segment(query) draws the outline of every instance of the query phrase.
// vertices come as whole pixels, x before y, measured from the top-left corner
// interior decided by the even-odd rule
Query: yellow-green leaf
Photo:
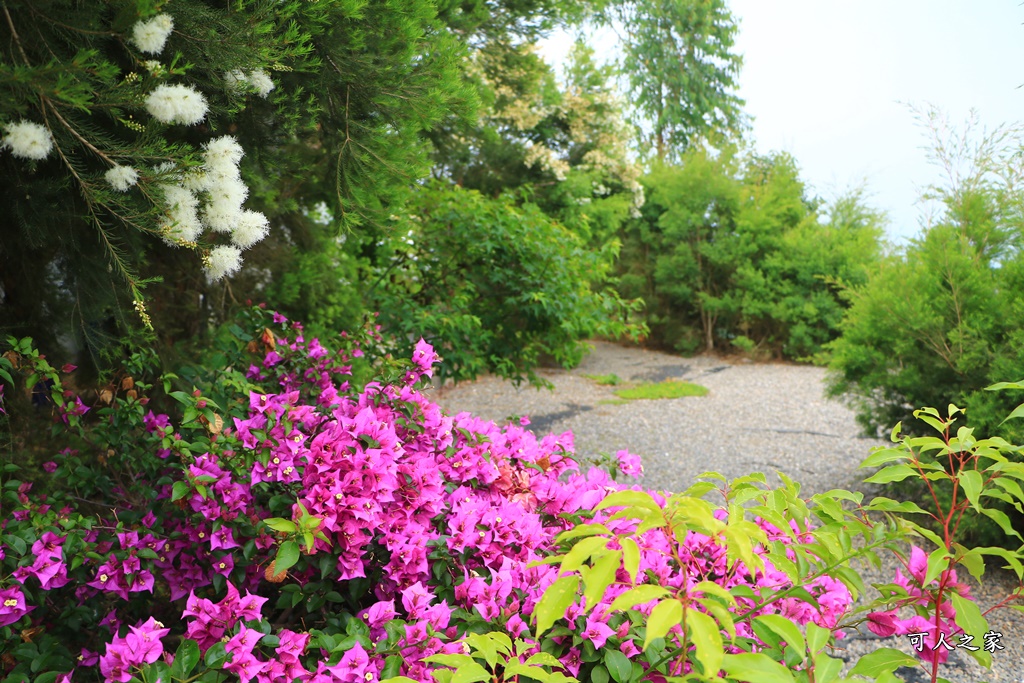
[[[701,663],[705,676],[715,677],[721,667],[724,650],[719,626],[709,615],[691,609],[686,612],[686,625],[688,634],[696,647],[696,658]]]
[[[886,672],[892,672],[897,668],[903,666],[913,667],[917,665],[917,658],[893,648],[881,648],[861,657],[849,673],[853,675],[860,674],[873,679]]]
[[[645,651],[653,639],[664,637],[673,626],[677,625],[681,622],[683,611],[682,603],[678,599],[671,598],[660,601],[653,609],[647,621],[646,635],[643,647]]]
[[[576,597],[580,579],[575,575],[559,578],[546,590],[537,605],[534,614],[537,624],[537,639],[553,625],[556,620],[564,617],[566,610]]]
[[[782,638],[786,642],[788,647],[799,653],[800,662],[804,659],[805,643],[804,638],[796,624],[791,620],[777,614],[767,614],[755,617],[755,621],[759,622]]]
[[[643,584],[626,591],[617,597],[612,603],[610,607],[611,612],[622,610],[631,609],[637,605],[642,604],[669,595],[669,591],[661,586],[647,584]]]
[[[793,683],[794,679],[792,673],[783,666],[763,653],[743,653],[741,654],[728,654],[724,656],[722,666],[730,676],[745,681],[755,681],[759,683]]]
[[[624,537],[619,539],[623,554],[623,566],[629,575],[632,582],[636,583],[637,576],[639,569],[640,558],[641,554],[638,546],[634,539],[629,537]]]
[[[621,564],[622,550],[613,550],[600,557],[590,568],[581,567],[580,572],[584,582],[584,595],[586,602],[586,611],[588,612],[596,606],[609,586],[615,579],[616,574]]]

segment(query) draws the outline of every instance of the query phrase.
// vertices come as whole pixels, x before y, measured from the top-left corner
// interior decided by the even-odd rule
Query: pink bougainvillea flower
[[[433,365],[439,360],[432,346],[422,338],[416,343],[412,357],[412,361],[420,370],[426,376],[431,377],[433,373]]]
[[[896,634],[899,624],[896,609],[888,612],[874,612],[867,615],[868,620],[867,625],[870,630],[877,635],[884,638]]]
[[[23,616],[36,608],[33,606],[27,606],[24,595],[19,587],[12,586],[6,589],[0,590],[0,626],[6,626],[15,623]]]
[[[630,454],[627,450],[619,450],[616,455],[620,471],[627,476],[636,478],[643,475],[643,467],[640,457],[634,454]]]

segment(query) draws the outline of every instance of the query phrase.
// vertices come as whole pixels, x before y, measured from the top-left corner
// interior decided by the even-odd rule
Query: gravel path
[[[624,448],[643,457],[645,474],[640,483],[651,489],[671,491],[686,489],[702,471],[715,470],[731,478],[762,471],[773,486],[779,483],[777,470],[800,482],[804,496],[839,488],[864,491],[869,500],[878,490],[861,482],[867,474],[857,466],[881,440],[862,437],[851,411],[840,403],[823,397],[824,368],[783,364],[730,363],[709,357],[685,358],[597,341],[591,354],[574,371],[544,370],[540,374],[554,385],[554,391],[515,386],[494,376],[433,392],[436,400],[453,414],[465,410],[500,423],[512,416],[527,415],[536,433],[573,431],[578,458],[586,460]],[[954,683],[978,682],[1024,683],[1024,614],[1005,608],[989,615],[990,629],[1003,634],[1004,650],[993,653],[993,668],[985,671],[961,650],[955,650],[939,674]],[[618,403],[614,387],[601,385],[585,376],[615,374],[625,382],[658,381],[674,377],[708,387],[708,396]],[[851,661],[881,646],[913,652],[908,637],[879,639],[864,628],[841,641],[835,655]],[[983,610],[1009,594],[1018,583],[1010,572],[989,569],[981,586],[972,585],[972,591]],[[862,568],[865,584],[891,582],[898,560],[886,553],[881,570]],[[919,669],[899,669],[896,674],[911,683],[929,681]],[[975,645],[983,638],[976,634]]]

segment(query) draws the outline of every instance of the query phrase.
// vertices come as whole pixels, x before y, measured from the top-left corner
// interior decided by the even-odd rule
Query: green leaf
[[[574,571],[578,569],[595,554],[603,550],[607,545],[610,539],[602,536],[591,536],[583,539],[576,543],[563,558],[560,568],[559,573]]]
[[[893,648],[879,648],[860,658],[850,672],[851,675],[860,674],[871,678],[875,678],[886,672],[892,672],[897,668],[903,666],[913,667],[917,665],[917,658]]]
[[[598,664],[590,671],[590,683],[607,683],[610,679],[608,670],[602,665]]]
[[[889,498],[881,497],[876,497],[864,508],[873,511],[898,512],[903,513],[928,514],[928,512],[912,501],[906,501],[898,502]]]
[[[620,651],[615,649],[607,649],[604,655],[603,661],[613,680],[617,683],[627,683],[630,679],[632,671],[632,665],[628,657]]]
[[[814,658],[814,677],[815,683],[829,683],[837,678],[843,667],[844,662],[840,659],[831,657],[823,652],[819,652]]]
[[[1024,404],[1021,404],[1014,409],[1001,423],[1001,424],[1011,419],[1019,419],[1024,418]]]
[[[263,521],[267,526],[275,531],[286,533],[294,533],[297,531],[297,527],[295,523],[289,520],[281,518],[268,518],[263,520]]]
[[[275,573],[279,573],[288,569],[295,565],[299,558],[299,546],[295,541],[287,540],[282,543],[279,548],[275,560]]]
[[[182,679],[186,679],[194,666],[200,661],[200,653],[198,645],[194,640],[186,639],[181,641],[175,653],[171,673],[172,678]]]
[[[558,544],[571,539],[583,536],[589,536],[597,534],[611,535],[611,531],[603,524],[596,524],[588,523],[576,525],[572,528],[562,532],[556,537],[556,543]]]
[[[876,448],[859,466],[860,468],[875,467],[891,461],[900,460],[906,460],[910,458],[910,454],[906,450],[899,448]]]
[[[962,470],[957,477],[960,485],[963,489],[965,494],[975,510],[979,510],[979,496],[983,486],[983,479],[981,473],[976,470]]]
[[[190,494],[191,489],[188,483],[184,481],[177,481],[173,484],[171,502],[176,501]]]
[[[812,655],[816,655],[827,643],[831,635],[831,631],[809,621],[806,625],[807,646],[808,652]]]
[[[980,581],[985,569],[984,559],[982,554],[973,549],[968,550],[967,548],[959,544],[953,543],[955,551],[956,549],[957,562],[964,565],[975,579]]]
[[[632,582],[636,583],[640,560],[640,550],[635,540],[630,537],[624,537],[619,539],[623,555],[623,566],[629,575]]]
[[[492,674],[475,661],[471,664],[458,667],[451,679],[451,683],[471,683],[484,682],[492,680]]]
[[[473,657],[463,654],[436,654],[422,658],[425,662],[438,664],[454,668],[458,668],[477,664]]]
[[[1022,540],[1024,540],[1019,533],[1013,527],[1007,515],[1000,510],[989,508],[981,508],[981,512],[995,521],[996,521],[1006,534],[1018,537]]]
[[[679,624],[682,620],[683,608],[682,604],[678,599],[670,598],[661,601],[654,607],[647,621],[646,635],[643,647],[645,651],[654,639],[664,637],[672,627]]]
[[[908,465],[895,465],[884,468],[870,477],[863,480],[868,483],[887,483],[897,481],[901,481],[909,477],[919,475],[917,471]]]
[[[923,582],[923,586],[927,587],[942,574],[949,564],[945,560],[950,556],[944,547],[939,547],[928,556],[926,573]]]
[[[686,611],[686,625],[688,635],[696,647],[696,657],[703,669],[705,676],[710,677],[715,677],[721,667],[724,651],[719,625],[708,614],[691,609]]]
[[[497,663],[498,659],[497,650],[492,640],[483,635],[471,632],[466,634],[465,640],[473,650],[482,654],[489,665],[493,669]]]
[[[804,638],[796,624],[791,620],[777,614],[767,614],[756,617],[755,621],[762,624],[781,637],[787,643],[788,647],[799,652],[800,658],[802,662],[805,649],[805,643]]]
[[[668,590],[660,586],[649,584],[642,584],[626,591],[618,596],[612,603],[610,607],[611,612],[631,609],[637,605],[645,603],[671,594]]]
[[[999,382],[985,388],[986,391],[996,391],[1008,389],[1024,389],[1024,381],[1020,382]]]
[[[589,612],[600,600],[609,586],[615,579],[616,574],[621,565],[622,550],[614,550],[600,557],[590,568],[582,567],[580,571],[584,584],[584,595],[586,602],[586,611]]]
[[[225,649],[225,644],[222,642],[217,642],[207,650],[204,660],[206,666],[213,669],[221,668],[222,664],[226,661],[228,654]]]
[[[964,633],[979,636],[989,631],[988,623],[975,602],[953,591],[949,596],[955,610],[955,624],[961,628]]]
[[[576,597],[580,580],[578,576],[573,575],[559,578],[546,590],[537,605],[534,613],[537,624],[537,632],[536,636],[538,640],[554,623],[558,619],[564,617],[566,611]]]
[[[741,654],[725,654],[723,661],[722,668],[732,677],[747,681],[755,681],[759,683],[793,683],[794,679],[792,673],[773,659],[762,653],[743,653]]]
[[[652,510],[662,510],[651,495],[645,492],[632,490],[624,490],[610,493],[593,509],[600,510],[610,507],[624,507],[628,508],[635,507],[644,508]]]
[[[550,666],[554,668],[565,668],[561,661],[549,653],[545,652],[538,652],[527,659],[526,664],[531,665],[541,665]]]

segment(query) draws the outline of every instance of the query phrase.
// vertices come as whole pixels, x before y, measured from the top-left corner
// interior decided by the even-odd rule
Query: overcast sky
[[[917,199],[923,186],[940,180],[938,169],[928,163],[923,147],[929,138],[917,124],[908,105],[936,105],[960,125],[973,107],[988,127],[1024,119],[1024,51],[1024,6],[1017,0],[730,0],[730,6],[741,23],[735,51],[745,56],[739,91],[753,120],[752,136],[760,151],[783,150],[795,156],[805,180],[817,195],[827,198],[865,180],[871,203],[889,213],[892,238],[911,236],[918,231],[921,212]],[[561,60],[570,40],[555,35],[544,49],[549,60]]]

